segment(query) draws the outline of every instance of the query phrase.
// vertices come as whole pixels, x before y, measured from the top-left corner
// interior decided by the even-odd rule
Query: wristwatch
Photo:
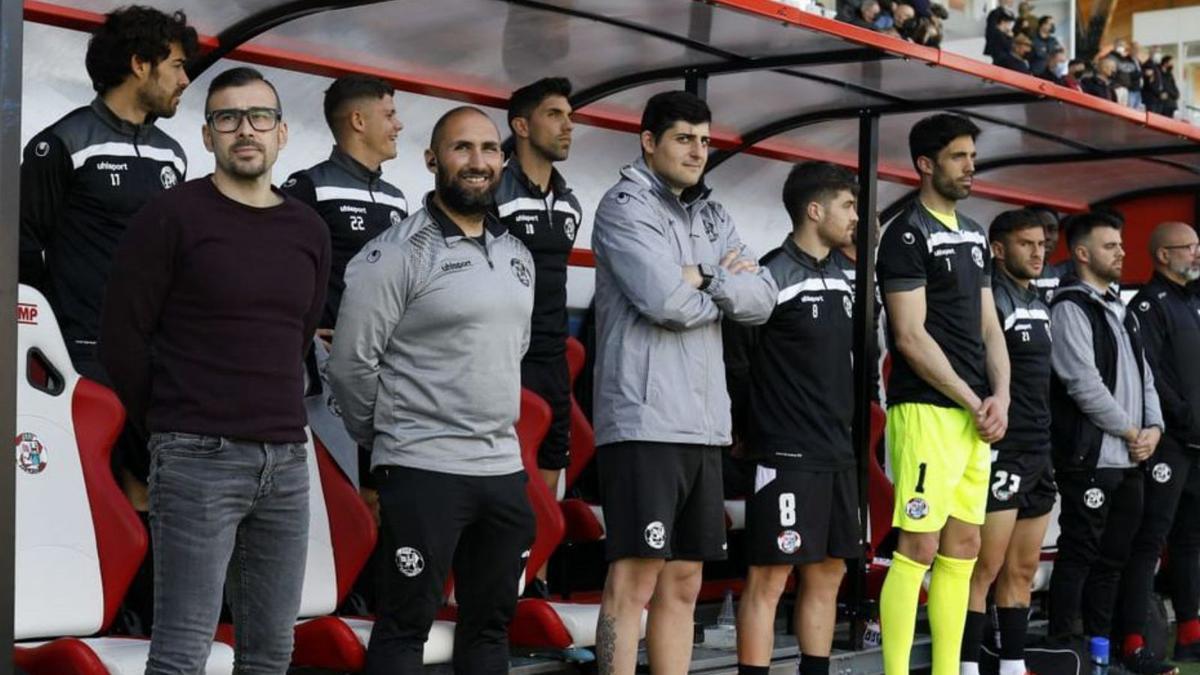
[[[698,266],[699,271],[702,280],[698,288],[700,291],[706,290],[710,285],[715,275],[716,271],[712,265],[705,263],[700,263]]]

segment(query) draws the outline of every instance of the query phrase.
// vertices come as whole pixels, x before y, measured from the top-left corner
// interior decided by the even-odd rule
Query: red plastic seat
[[[138,516],[114,480],[110,464],[112,446],[124,424],[125,412],[113,391],[79,376],[73,369],[54,315],[44,297],[31,287],[19,287],[19,300],[25,320],[18,322],[16,507],[15,568],[15,664],[32,675],[93,675],[143,672],[150,641],[135,638],[85,637],[106,632],[148,548],[148,536]],[[207,665],[207,673],[232,673],[233,649],[215,644]]]

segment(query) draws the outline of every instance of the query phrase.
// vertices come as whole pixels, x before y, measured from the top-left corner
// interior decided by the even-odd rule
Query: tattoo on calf
[[[596,642],[596,653],[599,675],[611,675],[616,672],[614,663],[616,640],[616,624],[614,615],[601,614],[598,620]]]

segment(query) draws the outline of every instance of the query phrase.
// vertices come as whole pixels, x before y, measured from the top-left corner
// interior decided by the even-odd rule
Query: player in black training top
[[[541,396],[551,407],[552,423],[538,451],[537,465],[552,494],[556,492],[561,471],[569,465],[570,389],[566,352],[568,326],[566,289],[568,258],[581,225],[582,213],[579,202],[553,164],[568,159],[573,127],[569,97],[572,87],[566,78],[545,78],[512,92],[507,119],[515,141],[514,152],[504,168],[496,194],[496,207],[501,223],[531,251],[535,266],[535,295],[531,323],[531,341],[521,365],[522,386]],[[526,591],[527,595],[546,597],[545,567]]]
[[[893,366],[888,382],[887,443],[896,489],[893,523],[901,532],[880,596],[881,625],[888,637],[882,646],[887,675],[907,674],[919,595],[927,572],[933,567],[927,607],[933,643],[934,673],[957,673],[972,571],[979,548],[979,531],[986,514],[991,444],[1004,436],[1009,402],[1009,365],[1002,331],[993,308],[990,255],[984,228],[957,210],[957,203],[969,196],[975,169],[975,139],[980,129],[959,115],[939,114],[920,120],[909,133],[910,154],[921,181],[919,197],[882,234],[878,257],[879,282],[884,293]]]
[[[330,229],[333,254],[326,306],[321,318],[318,334],[327,341],[331,338],[345,285],[344,274],[347,263],[357,254],[364,244],[407,217],[409,209],[403,191],[382,179],[381,163],[397,157],[396,139],[403,126],[396,112],[393,87],[378,78],[364,75],[348,75],[335,80],[324,95],[324,116],[336,142],[328,159],[308,169],[294,173],[282,186],[284,190],[315,209]]]
[[[857,223],[857,187],[853,174],[826,162],[809,162],[794,166],[783,188],[783,201],[793,224],[793,232],[761,261],[780,289],[770,321],[761,327],[732,329],[730,349],[749,361],[748,384],[731,383],[732,389],[749,391],[748,427],[744,444],[749,458],[757,462],[754,491],[747,503],[747,528],[750,569],[738,613],[739,675],[765,675],[771,666],[775,615],[779,597],[794,567],[799,578],[801,599],[796,605],[795,629],[802,653],[799,672],[803,675],[828,675],[838,590],[845,571],[844,559],[861,556],[856,460],[851,444],[853,287],[835,259],[836,249],[847,244]]]
[[[1008,431],[1003,439],[992,444],[993,453],[986,519],[981,531],[982,545],[974,572],[962,650],[962,675],[977,675],[989,588],[995,582],[996,629],[999,635],[1000,673],[1025,675],[1024,648],[1033,579],[1039,564],[1041,548],[1056,496],[1050,450],[1049,388],[1051,372],[1051,338],[1048,307],[1043,301],[1035,283],[1044,270],[1047,234],[1038,213],[1027,209],[1004,211],[993,220],[989,232],[994,263],[992,289],[997,315],[1003,329],[1010,360],[1012,376]]]
[[[173,117],[189,80],[183,65],[197,52],[197,36],[181,11],[169,15],[144,6],[130,6],[109,13],[89,41],[85,64],[97,97],[35,135],[24,148],[21,172],[19,281],[44,292],[57,318],[74,367],[81,375],[111,386],[111,382],[97,355],[100,315],[112,258],[131,218],[151,199],[185,180],[187,160],[181,145],[154,124],[154,119]],[[123,488],[138,511],[148,509],[146,485],[150,466],[144,435],[130,422],[113,448],[113,464]]]

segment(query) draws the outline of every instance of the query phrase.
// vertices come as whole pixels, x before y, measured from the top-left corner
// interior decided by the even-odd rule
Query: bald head
[[[434,125],[431,136],[430,149],[436,152],[446,133],[447,128],[458,119],[473,116],[481,117],[495,129],[495,123],[480,109],[473,106],[461,106],[452,109],[441,116]],[[495,136],[499,137],[499,132],[497,128]]]
[[[1156,271],[1174,281],[1182,284],[1200,278],[1200,259],[1197,255],[1197,244],[1200,239],[1192,226],[1186,223],[1174,221],[1162,222],[1152,231],[1149,241],[1149,252]]]

